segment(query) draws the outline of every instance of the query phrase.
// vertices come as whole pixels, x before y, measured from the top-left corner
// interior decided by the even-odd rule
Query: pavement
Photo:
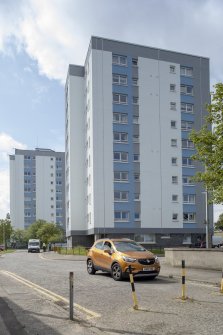
[[[44,297],[36,295],[28,288],[21,287],[13,288],[13,285],[8,278],[0,275],[0,335],[51,335],[62,335],[60,334],[72,335],[76,334],[81,335],[90,335],[109,334],[85,326],[83,327],[79,321],[74,322],[69,320],[67,317],[67,312],[54,303],[49,301],[46,307]],[[222,271],[197,269],[186,269],[186,281],[194,281],[220,287],[222,278]],[[181,280],[181,268],[173,267],[165,262],[165,257],[160,257],[161,267],[161,271],[160,276]],[[54,252],[41,253],[41,257],[52,260],[77,261],[86,261],[86,256],[60,255]],[[27,305],[27,301],[30,302],[30,314],[28,309],[25,315],[22,308],[24,301]],[[38,305],[42,306],[41,310],[33,308],[38,299]],[[47,322],[47,317],[51,321]],[[53,317],[53,325],[52,323],[52,315]],[[5,256],[0,256],[0,258]]]

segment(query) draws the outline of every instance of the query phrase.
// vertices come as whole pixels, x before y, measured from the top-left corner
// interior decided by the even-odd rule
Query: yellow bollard
[[[223,293],[223,268],[222,270],[222,277],[221,282],[220,293]]]
[[[184,300],[186,300],[186,297],[185,290],[186,292],[185,287],[185,260],[182,260],[182,295],[181,299]]]
[[[130,264],[129,266],[129,276],[131,285],[132,293],[133,300],[134,304],[133,308],[137,310],[138,310],[138,302],[137,297],[135,291],[135,287],[133,277],[131,266]]]

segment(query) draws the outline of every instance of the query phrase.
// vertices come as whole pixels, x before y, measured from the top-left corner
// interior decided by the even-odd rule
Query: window
[[[182,140],[182,148],[185,149],[194,149],[194,144],[191,140],[183,139]]]
[[[127,66],[127,58],[126,56],[118,55],[113,55],[112,58],[112,63],[116,65],[125,66]]]
[[[134,96],[132,98],[132,103],[134,104],[138,104],[138,102],[139,98]]]
[[[180,74],[183,76],[192,77],[193,75],[193,68],[189,67],[181,66],[180,69]]]
[[[140,219],[140,212],[135,212],[134,215],[134,219],[135,221],[139,221]]]
[[[114,220],[117,221],[125,221],[125,222],[129,221],[129,212],[127,211],[115,211],[114,214]]]
[[[140,199],[140,193],[134,193],[134,199],[135,201],[139,201]]]
[[[178,214],[177,213],[173,213],[172,216],[172,221],[177,221],[178,219]]]
[[[95,244],[95,248],[101,250],[103,249],[103,241],[101,242],[99,242]]]
[[[170,109],[172,110],[176,110],[176,102],[170,102]]]
[[[171,92],[175,92],[176,90],[176,85],[174,84],[170,84],[170,90]]]
[[[178,177],[176,176],[172,176],[172,184],[178,184]]]
[[[126,152],[114,152],[113,155],[114,161],[127,162],[128,162],[128,153]]]
[[[172,196],[172,202],[178,202],[178,195],[174,194]]]
[[[128,135],[127,133],[115,132],[113,134],[113,138],[114,142],[127,143],[128,141]]]
[[[190,131],[191,130],[193,126],[193,122],[189,121],[186,121],[182,120],[181,123],[181,129],[184,131]]]
[[[191,244],[192,243],[191,240],[191,234],[185,234],[183,238],[183,244]]]
[[[193,86],[185,85],[181,85],[181,94],[193,96]]]
[[[170,73],[175,73],[175,66],[174,65],[170,65]]]
[[[186,222],[195,222],[196,217],[196,213],[192,212],[184,212],[183,215],[183,221]]]
[[[127,77],[126,75],[114,74],[113,75],[113,84],[119,85],[123,85],[126,86],[127,84]]]
[[[192,159],[189,157],[182,157],[182,165],[186,167],[194,167],[194,163]]]
[[[134,180],[136,181],[140,181],[140,173],[134,173]]]
[[[138,66],[138,59],[136,58],[132,58],[132,65],[134,66]]]
[[[183,197],[183,203],[191,204],[195,204],[195,194],[184,194]]]
[[[127,104],[127,95],[123,94],[113,93],[113,103],[120,104]]]
[[[126,191],[114,191],[114,201],[124,201],[124,202],[128,201],[128,192]]]
[[[140,135],[137,134],[133,135],[133,143],[139,143],[139,136]]]
[[[171,145],[172,147],[176,147],[177,145],[177,139],[171,139]]]
[[[133,158],[134,162],[138,162],[139,160],[139,154],[133,154]]]
[[[171,121],[171,128],[176,128],[176,121],[172,120]]]
[[[125,113],[113,113],[113,122],[116,123],[120,123],[127,124],[128,122],[128,115]]]
[[[128,172],[120,171],[114,171],[114,181],[116,181],[127,182],[128,180]]]
[[[194,186],[194,184],[193,177],[191,176],[183,176],[182,179],[183,185]]]
[[[172,157],[171,159],[172,165],[177,165],[177,158],[176,157]]]
[[[132,84],[133,86],[137,86],[138,84],[138,78],[132,78]]]
[[[139,117],[134,115],[133,116],[133,124],[138,124],[139,122]]]
[[[181,112],[189,113],[193,114],[194,112],[194,105],[189,103],[181,103]]]
[[[136,242],[145,243],[156,243],[156,238],[155,234],[146,234],[144,235],[135,235],[134,239],[135,239]]]

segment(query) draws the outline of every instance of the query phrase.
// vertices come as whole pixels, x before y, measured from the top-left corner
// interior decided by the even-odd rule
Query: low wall
[[[165,259],[166,263],[176,267],[180,267],[183,259],[185,261],[186,267],[197,268],[209,269],[218,270],[223,270],[223,249],[203,249],[183,248],[165,248]]]

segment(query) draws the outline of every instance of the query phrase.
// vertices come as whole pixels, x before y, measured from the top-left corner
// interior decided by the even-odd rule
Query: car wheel
[[[96,273],[96,271],[94,267],[93,261],[90,259],[88,259],[87,262],[87,269],[88,273],[92,275]]]
[[[115,281],[119,281],[122,280],[123,276],[121,268],[119,264],[118,263],[114,263],[116,264],[113,264],[112,269],[112,273],[111,271],[112,277]]]
[[[148,279],[150,280],[154,280],[157,276],[156,275],[154,276],[149,276]]]

